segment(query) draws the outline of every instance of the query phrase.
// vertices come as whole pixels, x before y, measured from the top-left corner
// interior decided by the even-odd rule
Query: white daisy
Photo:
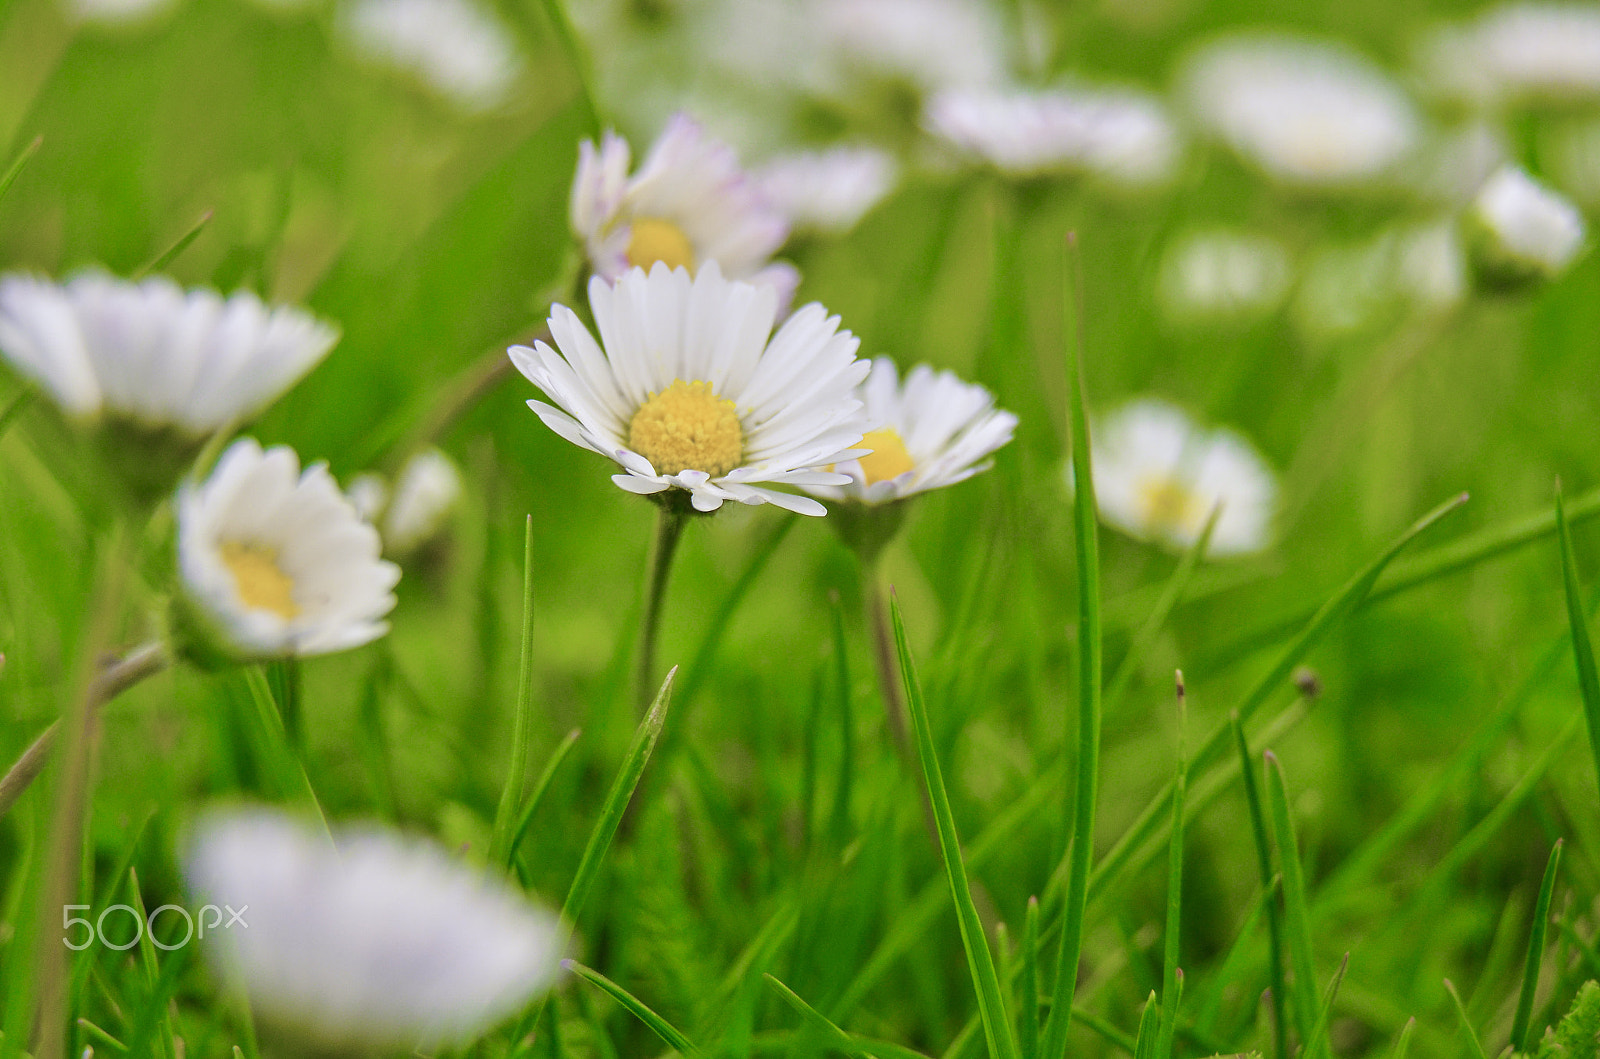
[[[782,214],[738,163],[732,147],[707,137],[697,123],[681,113],[672,118],[637,172],[629,177],[631,153],[626,139],[607,131],[597,148],[592,141],[583,141],[571,195],[570,218],[574,230],[583,241],[594,273],[614,281],[632,267],[650,269],[656,262],[693,271],[714,260],[726,276],[774,286],[786,306],[799,280],[793,266],[769,260],[787,238],[788,226]]]
[[[440,532],[448,515],[460,496],[462,488],[460,472],[448,456],[436,449],[427,449],[409,459],[397,477],[392,496],[385,508],[380,526],[386,551],[394,555],[404,555],[432,539]]]
[[[391,591],[400,576],[399,567],[380,559],[381,543],[377,531],[361,519],[322,463],[301,470],[295,452],[281,445],[264,451],[252,438],[235,441],[224,453],[204,484],[186,483],[177,494],[178,558],[185,603],[212,647],[235,659],[315,655],[356,647],[385,634],[389,626],[382,619],[397,602]]]
[[[1301,187],[1334,187],[1370,181],[1384,175],[1411,151],[1420,137],[1421,121],[1406,94],[1376,66],[1340,45],[1280,36],[1251,34],[1223,38],[1201,49],[1188,61],[1181,81],[1183,90],[1197,122],[1271,177]]]
[[[833,469],[849,476],[844,486],[812,485],[807,490],[825,498],[876,504],[897,500],[932,489],[954,484],[990,467],[990,455],[1010,441],[1018,421],[1014,414],[995,407],[993,395],[980,385],[965,382],[950,371],[936,371],[925,364],[916,366],[901,383],[893,360],[882,356],[872,362],[871,374],[857,391],[864,404],[863,422],[870,427],[858,446],[872,452],[834,465]]]
[[[490,8],[465,0],[354,0],[341,12],[340,25],[352,46],[367,58],[408,71],[468,111],[489,110],[505,100],[521,72],[523,62],[510,32]]]
[[[1582,214],[1560,194],[1539,183],[1515,165],[1502,167],[1486,182],[1468,209],[1466,221],[1479,273],[1489,279],[1512,282],[1538,277],[1553,278],[1565,270],[1581,253],[1586,232]]]
[[[1438,93],[1479,107],[1531,99],[1592,99],[1600,95],[1600,4],[1521,2],[1497,6],[1468,23],[1443,26],[1423,40],[1419,61],[1424,79]]]
[[[613,286],[597,277],[590,280],[589,298],[602,343],[598,344],[571,309],[555,305],[548,324],[560,354],[545,344],[509,349],[514,365],[560,407],[529,400],[544,423],[567,440],[611,458],[625,470],[612,480],[630,493],[655,494],[674,488],[687,490],[696,511],[715,511],[726,499],[751,504],[770,503],[805,514],[826,514],[818,502],[768,486],[844,485],[848,477],[814,468],[850,458],[862,434],[855,388],[870,368],[854,357],[860,342],[819,304],[804,305],[772,335],[778,295],[771,287],[725,280],[714,260],[691,279],[687,269],[631,270]]]
[[[1227,321],[1246,320],[1270,314],[1284,299],[1294,278],[1291,255],[1281,242],[1264,234],[1228,229],[1193,231],[1175,240],[1164,254],[1158,279],[1158,300],[1168,318],[1180,321]]]
[[[1178,133],[1160,103],[1151,96],[1128,90],[1074,87],[1061,87],[1042,91],[1014,89],[948,89],[933,97],[925,108],[924,125],[935,136],[1006,173],[1021,176],[1088,171],[1122,184],[1143,185],[1161,182],[1171,177],[1180,153]]]
[[[214,812],[200,821],[189,847],[184,876],[195,899],[228,909],[205,939],[226,970],[242,984],[258,1017],[299,1031],[325,1048],[426,1049],[468,1042],[551,986],[559,971],[561,934],[556,917],[427,842],[376,829],[340,831],[334,839],[267,808]]]
[[[838,146],[826,150],[796,152],[771,159],[755,170],[754,177],[770,201],[785,214],[793,228],[821,232],[847,232],[893,189],[899,178],[899,167],[892,155],[876,148],[861,146]]]
[[[906,81],[927,93],[951,86],[975,86],[1000,83],[1010,65],[1006,52],[1006,31],[993,5],[977,0],[811,0],[809,11],[824,38],[824,46],[844,63],[867,73]]]
[[[1092,464],[1097,503],[1105,521],[1136,538],[1183,549],[1197,540],[1214,508],[1222,505],[1209,547],[1209,554],[1221,556],[1259,551],[1268,545],[1277,489],[1271,471],[1249,443],[1231,430],[1198,428],[1180,409],[1159,400],[1147,399],[1131,402],[1101,423],[1094,430]]]
[[[40,382],[66,414],[87,421],[107,414],[152,429],[172,428],[195,438],[258,412],[317,364],[337,342],[338,330],[293,307],[266,307],[255,295],[241,290],[226,298],[206,289],[184,291],[167,278],[155,277],[135,283],[88,271],[62,284],[26,274],[0,276],[0,350],[22,374]]]

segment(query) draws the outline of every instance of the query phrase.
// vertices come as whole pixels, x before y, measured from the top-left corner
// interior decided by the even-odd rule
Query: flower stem
[[[674,557],[681,534],[689,516],[682,506],[669,502],[660,505],[655,541],[652,548],[636,670],[636,700],[641,713],[649,706],[659,685],[653,678],[656,648],[662,607]]]
[[[903,693],[895,646],[883,589],[883,579],[877,563],[872,561],[864,566],[865,580],[863,591],[867,620],[872,632],[874,661],[886,714],[886,723],[897,753],[907,764],[915,764],[908,733],[906,705]]]

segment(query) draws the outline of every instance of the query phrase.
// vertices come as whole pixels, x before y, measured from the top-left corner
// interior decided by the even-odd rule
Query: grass
[[[185,0],[147,26],[72,26],[53,0],[12,0],[0,21],[0,268],[66,275],[88,263],[302,303],[343,329],[336,352],[248,429],[350,479],[433,440],[465,471],[465,493],[439,543],[406,563],[390,635],[368,647],[285,666],[204,669],[163,654],[173,577],[170,510],[112,540],[117,494],[45,392],[0,365],[0,1048],[0,1055],[293,1055],[195,947],[60,947],[59,906],[189,907],[180,866],[190,824],[217,802],[268,802],[419,833],[566,915],[572,962],[563,982],[460,1056],[604,1059],[649,1055],[1040,1059],[1248,1054],[1428,1059],[1534,1048],[1600,966],[1591,907],[1600,889],[1600,686],[1590,642],[1600,561],[1600,415],[1592,335],[1600,331],[1600,255],[1540,289],[1469,299],[1447,316],[1418,320],[1397,309],[1332,339],[1305,331],[1294,302],[1253,323],[1184,325],[1159,311],[1163,253],[1186,231],[1228,223],[1276,234],[1300,260],[1426,213],[1414,203],[1282,195],[1217,147],[1197,143],[1176,183],[1143,199],[1095,185],[919,167],[847,236],[799,238],[784,253],[867,354],[934,363],[989,386],[1021,424],[990,470],[906,505],[898,535],[865,567],[829,521],[734,505],[678,527],[670,585],[649,575],[656,511],[610,484],[611,464],[551,434],[524,405],[535,389],[499,364],[582,279],[566,225],[578,141],[614,125],[642,156],[673,82],[752,108],[671,4],[633,4],[609,37],[591,5],[496,3],[525,58],[514,99],[475,117],[344,50],[331,11],[275,13],[239,0]],[[1218,555],[1218,518],[1186,549],[1135,541],[1102,518],[1089,428],[1127,399],[1151,393],[1251,438],[1290,497],[1272,547],[1252,557]],[[1077,5],[1029,7],[1053,45],[1038,62],[1163,90],[1185,49],[1208,32],[1261,20],[1345,38],[1397,69],[1405,42],[1455,5],[1225,3],[1210,5]],[[796,106],[749,130],[748,156],[795,139],[916,140],[900,95],[888,90]],[[895,642],[915,741],[902,758],[887,729],[868,613],[877,575],[895,586]],[[1505,129],[1512,152],[1535,167],[1568,115],[1529,108]],[[93,683],[104,657],[155,659],[124,687]],[[101,555],[116,546],[126,584],[108,594]],[[1180,667],[1190,696],[1181,721],[1171,708],[1171,676]]]

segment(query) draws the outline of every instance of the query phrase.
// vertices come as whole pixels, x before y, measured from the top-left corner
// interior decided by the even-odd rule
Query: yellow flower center
[[[287,620],[294,619],[300,612],[292,597],[294,582],[278,565],[276,549],[237,542],[224,542],[221,547],[222,559],[234,577],[239,596],[247,607],[270,611]]]
[[[628,446],[651,462],[658,474],[671,475],[687,470],[700,470],[715,478],[723,476],[740,465],[743,457],[743,430],[733,401],[719,398],[709,382],[678,379],[659,394],[652,394],[633,416],[629,427]]]
[[[665,263],[669,268],[683,267],[693,273],[697,264],[692,244],[680,227],[669,221],[657,218],[644,217],[631,220],[631,234],[626,253],[630,265],[648,270],[658,261]]]
[[[870,454],[858,460],[867,485],[895,478],[913,468],[914,462],[909,454],[901,437],[893,427],[886,427],[866,433],[858,447],[873,449]]]
[[[1144,521],[1150,529],[1168,531],[1188,531],[1199,525],[1205,514],[1201,499],[1186,484],[1171,477],[1146,478],[1139,484],[1138,493]]]

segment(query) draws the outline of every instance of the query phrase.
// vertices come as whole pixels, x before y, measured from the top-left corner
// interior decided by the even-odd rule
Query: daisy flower
[[[381,543],[377,531],[362,520],[322,463],[301,472],[296,453],[281,445],[264,451],[252,438],[235,441],[223,454],[206,483],[185,483],[177,497],[178,557],[186,615],[195,619],[205,643],[227,657],[243,659],[315,655],[357,647],[388,632],[382,617],[396,605],[392,589],[401,575],[398,566],[380,559]]]
[[[183,290],[167,278],[155,277],[135,283],[93,271],[80,274],[63,284],[23,273],[0,276],[0,350],[20,373],[40,383],[66,415],[83,421],[109,415],[151,430],[171,429],[195,439],[261,410],[321,361],[337,341],[337,329],[294,307],[268,307],[250,292],[239,291],[225,298],[208,289]]]
[[[1583,248],[1586,231],[1582,215],[1564,196],[1544,186],[1515,165],[1504,166],[1488,179],[1467,210],[1466,222],[1479,275],[1494,284],[1516,283],[1537,278],[1551,279],[1559,275],[1578,257]]]
[[[770,201],[780,209],[794,228],[812,231],[842,233],[851,230],[863,216],[892,191],[899,178],[898,165],[889,153],[868,146],[839,146],[825,150],[796,152],[769,160],[754,172],[755,179]]]
[[[959,482],[989,468],[991,454],[1010,441],[1018,421],[1013,413],[995,407],[993,395],[980,385],[965,382],[950,371],[936,371],[926,364],[916,366],[901,383],[894,361],[884,356],[873,360],[870,374],[857,392],[864,405],[863,422],[870,427],[858,446],[872,452],[834,465],[833,469],[849,476],[846,485],[810,485],[807,490],[825,498],[875,504],[886,503]]]
[[[1522,100],[1591,100],[1600,95],[1600,8],[1592,4],[1524,2],[1505,4],[1487,11],[1468,23],[1443,26],[1424,39],[1419,58],[1424,80],[1441,95],[1482,107]]]
[[[329,836],[268,809],[237,809],[211,813],[198,824],[186,857],[185,878],[194,897],[235,911],[243,921],[211,928],[205,939],[214,957],[244,986],[256,1015],[306,1036],[324,1048],[413,1049],[465,1044],[551,986],[559,971],[560,930],[555,916],[455,860],[433,844],[381,830],[345,830]]]
[[[593,272],[612,282],[631,268],[650,269],[656,262],[693,272],[714,260],[727,277],[771,285],[779,291],[779,302],[786,305],[798,283],[798,275],[789,264],[769,261],[788,236],[788,223],[754,180],[740,168],[732,148],[705,135],[699,124],[681,113],[672,118],[636,173],[630,177],[631,151],[626,139],[607,131],[599,146],[584,140],[569,204],[572,228],[583,241]]]
[[[445,454],[437,449],[427,449],[410,458],[399,473],[392,491],[382,475],[370,472],[356,475],[344,492],[361,518],[379,529],[386,554],[402,556],[429,542],[441,533],[446,519],[461,494],[462,484],[459,469]]]
[[[342,11],[340,24],[351,45],[368,58],[413,73],[429,86],[467,111],[487,111],[505,100],[520,73],[523,63],[510,33],[490,9],[466,0],[355,0]]]
[[[1230,429],[1205,430],[1196,426],[1182,411],[1164,402],[1150,399],[1131,402],[1096,427],[1092,460],[1096,497],[1103,520],[1134,537],[1181,549],[1197,540],[1214,508],[1220,504],[1221,511],[1209,545],[1210,555],[1234,555],[1258,551],[1267,546],[1277,490],[1272,473],[1250,444]]]
[[[1302,187],[1338,187],[1370,181],[1385,175],[1413,150],[1420,137],[1422,123],[1408,97],[1385,73],[1362,57],[1336,44],[1267,35],[1240,35],[1219,40],[1199,50],[1186,65],[1181,87],[1197,122],[1275,180]]]
[[[751,504],[771,503],[803,514],[826,514],[820,503],[770,486],[845,485],[847,476],[815,468],[850,458],[862,435],[854,389],[870,368],[854,356],[860,342],[815,302],[797,310],[770,339],[778,297],[772,287],[726,280],[714,260],[692,278],[687,270],[657,263],[648,274],[638,268],[623,275],[614,286],[595,276],[589,283],[590,304],[600,335],[599,344],[569,308],[556,305],[548,323],[559,353],[544,343],[509,349],[514,365],[555,403],[528,402],[545,424],[568,441],[611,458],[624,469],[612,480],[626,491],[646,495],[685,489],[696,511],[715,511],[726,499]]]
[[[1063,87],[1044,91],[951,88],[930,99],[923,120],[928,131],[961,151],[1014,176],[1078,172],[1092,173],[1122,184],[1147,185],[1170,178],[1180,153],[1177,132],[1162,106],[1152,97],[1134,91]]]

